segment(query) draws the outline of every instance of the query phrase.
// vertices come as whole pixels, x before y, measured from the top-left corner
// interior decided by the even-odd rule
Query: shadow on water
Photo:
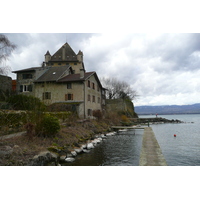
[[[140,152],[142,144],[143,130],[128,130],[130,131],[123,132],[119,132],[115,135],[113,136],[109,136],[104,140],[88,153],[84,153],[80,154],[76,157],[74,162],[70,163],[65,163],[62,165],[67,166],[138,166],[139,162]]]

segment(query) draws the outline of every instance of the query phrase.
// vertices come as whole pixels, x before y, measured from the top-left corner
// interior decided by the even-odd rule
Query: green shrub
[[[60,129],[60,126],[58,118],[48,115],[44,115],[41,120],[42,121],[39,121],[36,125],[36,129],[35,127],[36,134],[48,137],[52,137],[56,135]]]
[[[18,126],[26,122],[26,113],[24,112],[14,113],[10,112],[12,113],[9,113],[5,111],[4,112],[0,112],[0,126],[5,125],[3,126],[7,126],[11,125],[14,126]]]
[[[7,100],[8,104],[9,102],[15,110],[45,110],[45,105],[39,100],[41,99],[31,96],[29,96],[21,94],[19,95],[14,95],[8,98]]]

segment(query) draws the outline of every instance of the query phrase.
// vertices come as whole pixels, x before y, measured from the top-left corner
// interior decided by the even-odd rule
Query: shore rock
[[[92,143],[88,143],[87,146],[87,148],[88,150],[94,148],[94,145]]]
[[[75,159],[71,157],[69,157],[64,160],[67,162],[71,162],[75,161]]]
[[[59,158],[57,154],[47,151],[43,151],[45,152],[41,152],[37,155],[35,155],[28,165],[31,166],[44,166],[48,164],[49,163],[50,163],[54,162],[56,166],[59,160]]]
[[[61,157],[60,155],[60,161],[65,161],[66,157],[66,155],[62,155]]]
[[[77,153],[81,153],[82,151],[82,149],[80,147],[79,149],[75,149],[73,150]]]
[[[76,151],[71,151],[71,155],[73,156],[77,156],[77,155]]]

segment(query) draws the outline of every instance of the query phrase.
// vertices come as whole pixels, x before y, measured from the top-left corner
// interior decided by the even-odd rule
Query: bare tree
[[[136,98],[138,96],[135,90],[132,89],[128,83],[124,81],[120,81],[115,78],[102,78],[101,81],[103,85],[107,90],[106,98],[109,99],[117,99],[119,98],[132,100]]]
[[[16,45],[10,42],[8,38],[5,35],[1,34],[0,35],[0,74],[6,74],[10,71],[10,67],[5,64],[12,52],[16,47]]]

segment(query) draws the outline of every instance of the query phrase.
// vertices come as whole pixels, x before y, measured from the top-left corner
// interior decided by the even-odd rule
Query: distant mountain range
[[[186,105],[172,105],[154,106],[135,106],[135,112],[140,115],[153,114],[151,115],[162,114],[200,114],[200,103],[196,103],[198,104]]]

